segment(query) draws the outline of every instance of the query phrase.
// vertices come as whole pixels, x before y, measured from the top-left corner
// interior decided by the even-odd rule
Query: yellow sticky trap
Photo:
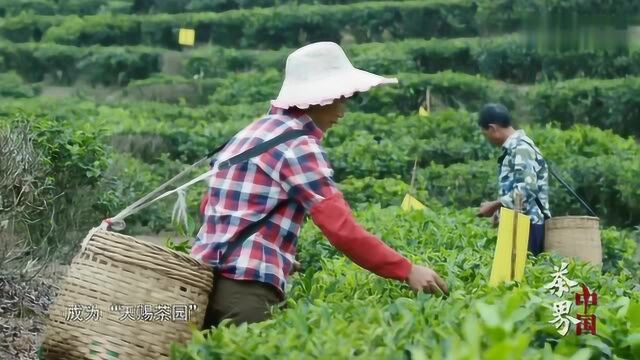
[[[498,238],[495,250],[491,274],[489,282],[491,286],[496,286],[505,281],[521,281],[524,275],[530,227],[530,217],[529,217],[518,212],[516,221],[516,214],[513,210],[502,207],[500,214],[500,222],[498,230]]]
[[[422,106],[419,109],[418,114],[419,112],[419,116],[424,117],[428,117],[430,114],[430,112]]]
[[[195,41],[195,30],[191,29],[180,28],[179,33],[179,44],[183,45],[192,46],[194,45]]]
[[[401,207],[404,211],[417,210],[421,210],[426,208],[426,206],[412,196],[408,194],[406,194],[401,205]]]

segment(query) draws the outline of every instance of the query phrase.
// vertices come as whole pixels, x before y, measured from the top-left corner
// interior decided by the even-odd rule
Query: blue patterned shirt
[[[514,189],[523,194],[523,213],[531,218],[533,224],[543,224],[546,217],[551,217],[549,205],[549,176],[548,167],[539,150],[523,130],[518,130],[508,138],[502,146],[504,151],[499,168],[499,200],[504,207],[514,209]]]

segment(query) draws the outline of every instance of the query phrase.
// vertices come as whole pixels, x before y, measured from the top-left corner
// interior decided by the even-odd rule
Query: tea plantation
[[[441,274],[452,292],[446,297],[414,293],[405,285],[369,274],[334,249],[311,221],[303,227],[296,252],[304,270],[291,276],[287,303],[274,311],[273,319],[259,324],[215,328],[209,335],[195,330],[190,343],[172,345],[174,359],[640,359],[640,57],[639,36],[629,36],[625,48],[603,49],[594,32],[585,32],[586,41],[565,50],[549,37],[532,44],[529,36],[518,31],[532,14],[544,9],[577,13],[640,13],[637,1],[571,0],[425,0],[419,1],[313,0],[280,1],[270,0],[118,0],[0,0],[0,203],[0,231],[10,222],[13,233],[30,239],[26,254],[69,261],[89,228],[112,216],[208,153],[266,111],[281,86],[286,56],[295,48],[316,41],[339,41],[356,67],[399,78],[400,84],[368,92],[350,103],[348,113],[323,139],[338,183],[363,226],[416,263],[428,265]],[[518,123],[535,141],[550,164],[596,211],[602,224],[603,262],[602,267],[548,253],[528,259],[524,280],[491,288],[488,284],[498,231],[475,214],[480,202],[496,198],[498,149],[486,143],[476,123],[476,113],[484,103],[500,101],[512,110]],[[564,337],[553,324],[553,303],[571,301],[571,317],[586,313],[575,302],[580,284],[560,298],[545,288],[563,262],[568,264],[567,277],[597,293],[597,303],[587,310],[596,317],[596,331],[579,334],[574,323]],[[204,182],[188,191],[190,222],[187,230],[171,222],[173,199],[165,200],[127,219],[126,234],[187,231],[189,240],[201,224],[197,212]],[[550,203],[553,216],[586,215],[584,208],[553,178]],[[416,159],[415,195],[428,209],[406,212],[399,207],[409,188]],[[177,44],[180,27],[195,28],[195,47]],[[430,94],[430,116],[418,115],[428,89]],[[191,172],[193,177],[207,170],[205,166]]]

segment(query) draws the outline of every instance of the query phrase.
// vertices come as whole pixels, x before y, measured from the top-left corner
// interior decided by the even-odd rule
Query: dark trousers
[[[214,285],[209,300],[202,329],[207,330],[212,327],[217,327],[222,320],[230,319],[233,324],[239,325],[243,323],[254,323],[263,321],[269,319],[271,306],[276,305],[282,300],[280,294],[276,288],[267,284],[255,281],[229,279],[215,274],[214,277]]]
[[[535,256],[539,255],[540,253],[544,252],[545,224],[533,224],[533,222],[530,226],[530,232],[529,237],[528,250]]]

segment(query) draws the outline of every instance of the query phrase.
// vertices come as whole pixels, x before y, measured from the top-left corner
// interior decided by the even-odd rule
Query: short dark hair
[[[479,113],[478,119],[478,123],[482,128],[487,129],[491,124],[495,124],[501,127],[506,128],[512,126],[512,119],[510,114],[508,110],[504,105],[497,103],[490,103],[485,105]]]

